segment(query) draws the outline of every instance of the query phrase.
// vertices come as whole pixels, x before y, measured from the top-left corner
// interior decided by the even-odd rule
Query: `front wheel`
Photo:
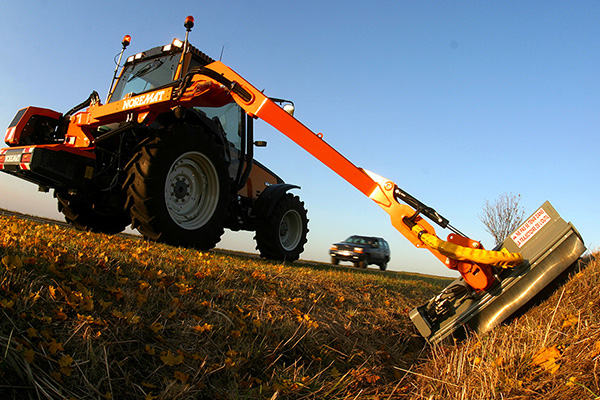
[[[146,238],[170,244],[194,247],[206,251],[214,247],[224,232],[223,226],[231,197],[228,165],[224,158],[224,147],[202,126],[176,125],[161,133],[144,146],[129,169],[128,203],[134,225]]]
[[[307,212],[304,205],[297,196],[287,193],[279,200],[270,216],[261,218],[257,223],[256,236],[257,248],[260,252],[261,257],[277,260],[286,261],[293,261],[297,260],[304,249],[304,245],[307,241],[308,225]]]

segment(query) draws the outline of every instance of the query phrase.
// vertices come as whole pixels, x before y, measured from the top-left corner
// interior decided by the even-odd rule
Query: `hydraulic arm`
[[[217,61],[195,71],[190,71],[178,89],[176,96],[191,96],[209,83],[221,85],[227,89],[234,100],[253,118],[260,118],[271,125],[315,157],[375,202],[390,215],[392,225],[414,245],[419,248],[423,247],[427,249],[449,268],[458,270],[468,284],[476,290],[487,290],[494,281],[493,267],[509,267],[521,264],[524,260],[520,253],[510,253],[506,251],[494,251],[484,250],[480,243],[468,238],[450,225],[448,220],[401,189],[393,182],[376,174],[356,166],[323,140],[323,134],[313,132],[231,69],[221,62]],[[441,227],[450,229],[452,232],[445,241],[438,238],[432,225],[422,217],[426,217]]]

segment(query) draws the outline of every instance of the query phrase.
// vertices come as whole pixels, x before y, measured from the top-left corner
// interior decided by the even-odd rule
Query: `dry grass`
[[[600,399],[600,391],[600,254],[588,257],[585,266],[560,288],[547,300],[511,322],[485,335],[472,337],[452,347],[434,346],[427,355],[427,360],[414,371],[409,398],[420,399]]]
[[[336,268],[324,265],[282,264],[212,252],[201,252],[119,237],[81,233],[65,228],[0,217],[0,399],[14,399],[403,399],[597,399],[600,394],[600,254],[588,258],[588,265],[544,302],[508,324],[482,336],[474,336],[452,346],[425,346],[408,320],[407,311],[431,297],[447,284],[447,280],[416,275]]]
[[[407,311],[438,292],[447,283],[445,279],[297,264],[289,265],[221,254],[178,248],[126,238],[83,233],[66,228],[0,217],[0,398],[67,399],[268,399],[283,398],[312,399],[393,398],[401,395],[406,378],[397,368],[409,369],[418,358],[422,345],[408,319]]]

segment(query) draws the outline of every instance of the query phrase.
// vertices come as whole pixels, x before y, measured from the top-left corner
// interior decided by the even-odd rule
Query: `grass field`
[[[553,297],[530,312],[484,336],[470,338],[452,346],[429,346],[419,337],[408,318],[408,311],[431,297],[448,284],[448,279],[421,275],[346,268],[304,263],[282,264],[249,257],[171,247],[138,239],[78,232],[68,228],[25,221],[10,217],[0,218],[0,399],[77,399],[399,399],[552,398],[593,399],[600,393],[597,376],[600,353],[600,268],[596,257],[589,257],[589,266],[556,292]]]
[[[393,394],[394,386],[403,375],[395,366],[408,368],[417,361],[423,346],[407,318],[407,311],[436,293],[447,283],[447,279],[408,274],[358,270],[298,263],[287,265],[257,259],[171,247],[135,239],[78,232],[72,229],[2,217],[0,237],[0,340],[3,358],[0,367],[0,390],[8,398],[31,394],[33,398],[274,398],[345,398],[358,395],[372,396],[382,392]]]

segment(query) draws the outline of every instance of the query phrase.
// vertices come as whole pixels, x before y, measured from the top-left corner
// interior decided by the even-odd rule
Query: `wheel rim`
[[[187,152],[180,156],[172,165],[167,175],[165,186],[165,202],[170,216],[175,223],[182,228],[189,230],[197,229],[203,226],[211,219],[218,205],[220,189],[217,171],[212,162],[203,154],[199,152]]]
[[[298,245],[302,236],[302,219],[299,213],[295,210],[288,210],[283,216],[279,225],[279,237],[282,247],[287,251],[293,251]]]

